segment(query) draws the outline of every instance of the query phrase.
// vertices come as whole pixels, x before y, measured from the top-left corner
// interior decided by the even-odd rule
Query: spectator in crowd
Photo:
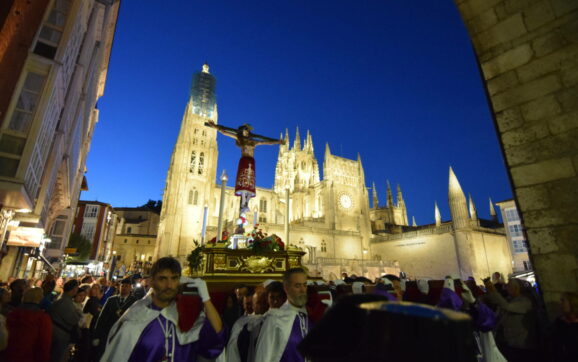
[[[142,278],[141,274],[136,274],[132,275],[133,290],[133,294],[136,300],[140,299],[144,297],[146,293],[144,288],[142,284]]]
[[[76,345],[75,361],[88,361],[92,360],[92,356],[91,352],[92,346],[92,333],[101,309],[100,300],[102,298],[100,285],[96,283],[87,288],[88,295],[82,311],[85,317],[85,321],[81,321],[80,338]]]
[[[87,274],[81,278],[80,283],[83,284],[92,284],[94,281],[93,277],[89,274]]]
[[[2,351],[7,347],[8,339],[8,333],[6,323],[6,318],[4,315],[0,314],[0,357],[1,355],[1,351]]]
[[[10,284],[11,296],[11,300],[9,303],[9,307],[10,309],[19,306],[22,301],[22,297],[24,293],[24,292],[27,288],[27,281],[24,279],[16,279]]]
[[[88,295],[88,291],[91,285],[87,284],[81,284],[79,287],[77,292],[73,298],[74,304],[76,308],[80,310],[81,314],[84,308],[84,304]]]
[[[506,284],[502,275],[500,272],[494,272],[492,275],[492,283],[497,291],[505,298],[508,298],[508,293],[506,289]]]
[[[7,324],[9,336],[8,344],[8,348],[0,355],[4,361],[48,362],[50,358],[50,351],[52,340],[52,324],[50,318],[46,312],[41,309],[39,304],[43,296],[42,288],[34,287],[25,291],[23,296],[22,303],[10,312],[7,318]]]
[[[11,300],[11,294],[10,290],[4,288],[0,288],[0,315],[2,315],[6,316],[8,313],[10,305],[9,304]]]
[[[117,282],[110,282],[106,288],[100,302],[101,305],[105,305],[106,301],[112,296],[116,294],[120,287]]]
[[[50,362],[62,362],[67,354],[69,344],[73,335],[77,333],[77,327],[83,313],[73,304],[75,303],[73,299],[76,295],[80,286],[76,279],[72,279],[63,284],[63,292],[59,299],[55,301],[49,310],[49,314],[53,323],[53,330]]]
[[[43,281],[41,287],[43,291],[43,298],[40,303],[40,306],[43,310],[48,311],[50,307],[56,299],[57,295],[58,294],[54,291],[56,284],[56,283],[54,279],[50,280],[47,280]]]
[[[498,320],[496,334],[496,342],[500,350],[506,359],[511,362],[526,361],[524,362],[536,361],[537,334],[536,327],[535,311],[532,301],[525,293],[522,282],[519,279],[511,278],[506,286],[506,290],[508,294],[508,299],[505,299],[498,291],[490,280],[484,280],[487,291],[487,301],[498,307]]]
[[[567,292],[562,295],[561,300],[561,315],[554,321],[551,346],[552,346],[550,353],[554,362],[563,362],[578,361],[578,293]]]
[[[206,283],[200,279],[182,278],[187,287],[196,289],[203,303],[204,311],[199,314],[196,320],[190,321],[189,317],[195,312],[191,310],[184,315],[179,314],[183,311],[177,308],[177,297],[181,276],[181,265],[176,259],[169,257],[164,257],[157,260],[151,268],[152,286],[153,292],[134,303],[112,328],[105,352],[101,361],[157,361],[161,360],[180,361],[196,361],[199,356],[210,359],[216,358],[222,353],[226,340],[226,330],[223,326],[221,319],[211,300]]]
[[[132,294],[132,282],[130,278],[126,278],[121,281],[119,294],[108,298],[95,323],[93,337],[92,345],[95,346],[94,353],[95,360],[99,360],[105,349],[109,332],[113,325],[136,300]]]

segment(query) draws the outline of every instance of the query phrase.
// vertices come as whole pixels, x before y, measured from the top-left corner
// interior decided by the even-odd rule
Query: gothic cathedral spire
[[[301,149],[301,143],[299,130],[298,126],[296,130],[296,135],[295,137],[293,149],[296,151],[300,151]]]
[[[372,185],[372,190],[373,204],[373,208],[376,209],[378,208],[379,201],[378,200],[377,192],[375,184],[375,182],[373,182]]]
[[[218,154],[216,136],[216,130],[204,126],[205,122],[211,121],[216,123],[218,119],[216,97],[216,79],[209,72],[209,64],[204,64],[201,71],[194,74],[186,107],[178,137],[172,154],[163,195],[163,207],[161,213],[155,253],[155,257],[161,257],[171,255],[175,257],[182,257],[191,249],[193,240],[201,240],[201,223],[193,223],[189,220],[204,220],[204,205],[212,205],[211,200],[212,185],[216,177],[216,169]]]
[[[452,221],[456,229],[467,227],[469,224],[469,218],[467,204],[465,195],[457,178],[451,166],[449,169],[449,181],[448,196],[450,211],[452,217]]]

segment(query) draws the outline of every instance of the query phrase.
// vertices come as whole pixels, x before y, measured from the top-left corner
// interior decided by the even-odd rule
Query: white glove
[[[189,287],[192,287],[197,288],[199,295],[203,302],[204,303],[210,300],[210,296],[208,290],[207,285],[205,281],[199,278],[195,278],[186,284],[188,288]]]
[[[195,279],[191,278],[185,276],[181,276],[180,279],[180,284],[186,284],[194,282],[194,280]]]
[[[428,280],[424,279],[419,279],[417,282],[417,286],[419,291],[423,294],[428,295],[429,293],[429,285]]]
[[[476,300],[468,286],[464,283],[462,281],[462,293],[461,295],[462,299],[468,303],[473,304],[477,301]]]
[[[364,283],[360,282],[355,282],[352,284],[352,288],[353,294],[363,294],[363,289]]]
[[[400,288],[402,292],[405,292],[406,290],[406,280],[405,278],[401,278],[400,283]]]
[[[446,288],[451,290],[455,292],[454,281],[451,277],[446,277],[444,281],[443,288]]]

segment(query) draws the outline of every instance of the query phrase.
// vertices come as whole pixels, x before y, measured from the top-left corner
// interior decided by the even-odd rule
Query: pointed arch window
[[[197,145],[198,141],[196,137],[194,138],[193,139],[192,145],[193,143],[193,145]]]
[[[326,240],[322,240],[321,245],[321,252],[327,252],[327,245],[325,241]]]
[[[199,156],[198,173],[198,175],[202,175],[204,170],[204,152],[201,152]]]
[[[188,194],[188,204],[191,205],[198,205],[198,194],[199,196],[198,190],[195,189],[197,188],[194,188],[190,190]]]
[[[189,169],[190,173],[194,173],[195,168],[196,164],[196,151],[192,151],[191,156],[190,163],[190,167]]]
[[[260,212],[267,212],[267,200],[265,199],[260,199],[260,204],[259,206]]]

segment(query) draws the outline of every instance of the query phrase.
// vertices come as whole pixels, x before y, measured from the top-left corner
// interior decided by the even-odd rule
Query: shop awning
[[[7,246],[32,247],[39,247],[44,235],[44,228],[26,227],[18,227],[10,232],[9,237],[7,241]]]

